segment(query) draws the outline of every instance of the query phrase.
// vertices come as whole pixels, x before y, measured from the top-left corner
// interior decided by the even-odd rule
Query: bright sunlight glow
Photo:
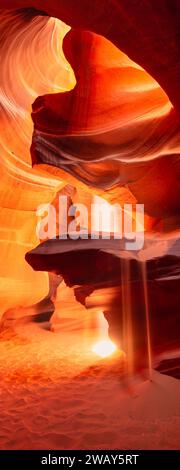
[[[116,349],[117,349],[115,344],[112,341],[108,340],[103,340],[98,342],[93,346],[92,351],[101,357],[104,358],[111,355]]]

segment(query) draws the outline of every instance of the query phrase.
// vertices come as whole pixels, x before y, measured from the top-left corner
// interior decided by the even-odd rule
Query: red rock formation
[[[27,250],[34,247],[38,242],[36,231],[37,220],[36,211],[39,204],[50,202],[54,199],[58,190],[65,186],[66,182],[52,176],[40,169],[32,170],[31,163],[30,148],[33,129],[33,124],[31,118],[31,104],[38,95],[51,91],[55,92],[70,86],[74,76],[72,71],[66,64],[62,51],[62,37],[68,29],[65,25],[45,17],[34,18],[30,15],[2,11],[1,16],[0,32],[1,36],[0,48],[1,58],[1,114],[0,118],[1,128],[0,156],[1,168],[0,195],[0,235],[1,255],[0,278],[0,316],[8,310],[20,307],[27,307],[37,303],[48,294],[48,273],[36,273],[25,263],[25,254]],[[50,63],[47,69],[46,59]]]
[[[3,247],[2,280],[2,298],[6,309],[22,304],[26,306],[39,301],[47,294],[47,275],[32,272],[24,260],[25,253],[37,243],[35,232],[35,210],[40,203],[54,200],[57,192],[69,183],[92,194],[99,193],[110,201],[126,202],[130,199],[145,204],[146,220],[146,229],[166,232],[171,232],[178,228],[179,202],[179,111],[180,105],[179,82],[179,45],[178,41],[179,13],[176,0],[171,2],[165,1],[132,1],[128,7],[125,1],[102,0],[101,2],[77,1],[75,10],[73,0],[37,1],[9,0],[8,9],[21,9],[21,13],[14,15],[9,12],[2,13],[2,53],[5,58],[3,67],[2,168],[1,205],[3,209],[1,242]],[[66,36],[63,46],[68,65],[61,51],[62,39],[69,28],[45,16],[57,17],[73,28]],[[32,171],[29,151],[33,129],[30,112],[33,101],[34,134],[32,144],[32,159],[35,166]],[[80,285],[87,271],[79,263]],[[161,290],[158,286],[159,312],[165,308],[161,303]],[[31,58],[32,70],[27,67],[27,47]],[[63,32],[57,49],[57,35],[61,26]],[[7,7],[7,2],[0,0],[1,11]],[[10,299],[7,294],[11,284],[13,294]],[[114,277],[110,268],[107,275]],[[53,269],[53,259],[48,269]],[[67,256],[63,263],[66,269]],[[15,68],[19,71],[14,77]]]

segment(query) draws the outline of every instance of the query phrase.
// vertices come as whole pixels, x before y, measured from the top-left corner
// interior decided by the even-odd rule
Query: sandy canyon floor
[[[99,359],[92,351],[93,338],[91,334],[79,333],[68,334],[54,333],[33,324],[29,324],[20,327],[17,334],[7,334],[1,337],[0,347],[0,449],[140,449],[178,449],[180,443],[178,439],[180,420],[180,381],[154,371],[152,382],[140,377],[128,380],[124,377],[122,364],[123,360],[121,353],[116,353],[107,359]]]

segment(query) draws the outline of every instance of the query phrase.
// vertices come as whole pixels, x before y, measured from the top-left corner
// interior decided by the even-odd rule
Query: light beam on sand
[[[103,340],[94,344],[92,351],[98,355],[99,356],[103,358],[107,357],[114,353],[115,352],[117,348],[115,344],[112,341],[108,340]]]

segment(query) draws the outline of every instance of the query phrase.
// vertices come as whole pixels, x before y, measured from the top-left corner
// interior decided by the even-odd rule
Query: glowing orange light
[[[109,356],[114,353],[117,348],[115,344],[111,341],[109,340],[103,340],[98,342],[93,346],[92,351],[101,357],[105,358],[105,357]]]

